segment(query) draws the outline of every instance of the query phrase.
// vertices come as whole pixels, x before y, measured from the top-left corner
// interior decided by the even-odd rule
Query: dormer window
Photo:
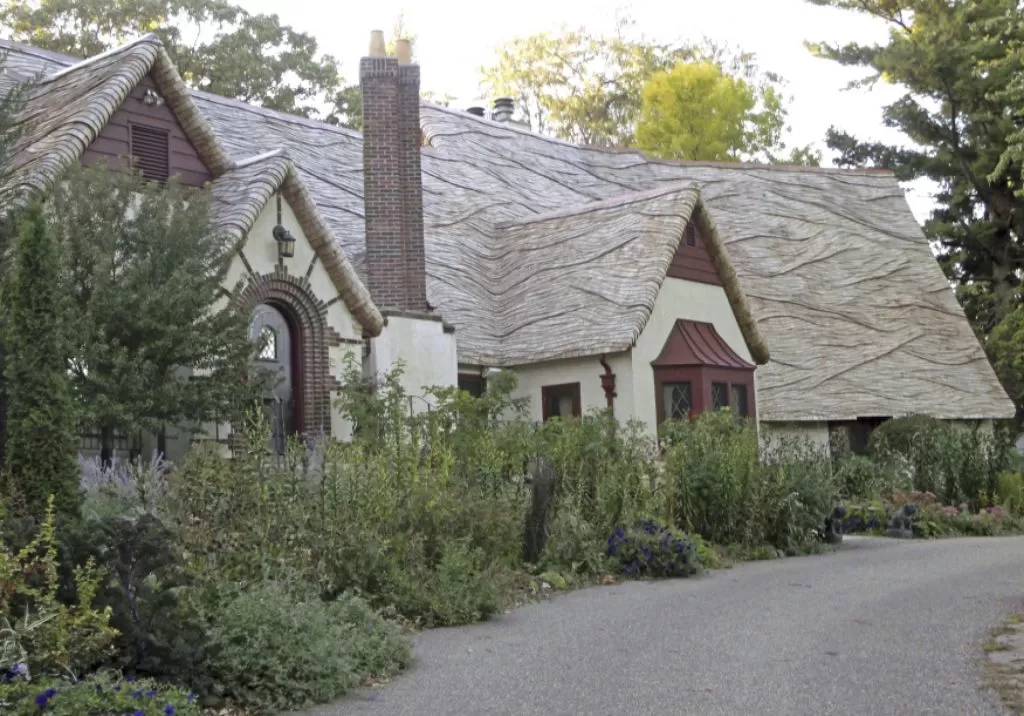
[[[170,167],[169,132],[161,128],[131,123],[130,128],[130,152],[137,168],[141,173],[144,179],[161,183],[166,182],[170,175]]]

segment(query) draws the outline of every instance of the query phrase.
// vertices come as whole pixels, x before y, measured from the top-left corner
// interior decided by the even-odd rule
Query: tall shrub
[[[50,494],[54,495],[56,507],[62,514],[77,515],[82,499],[75,456],[77,447],[75,410],[69,387],[67,343],[64,338],[64,304],[61,298],[59,276],[60,252],[54,237],[48,230],[41,202],[34,202],[21,217],[13,276],[5,300],[7,319],[5,382],[7,395],[7,420],[6,468],[31,513],[42,514]]]
[[[111,460],[115,432],[133,435],[144,429],[160,435],[164,424],[197,425],[201,422],[236,418],[262,388],[263,374],[250,374],[249,363],[256,346],[248,338],[248,316],[229,299],[221,305],[234,245],[210,220],[210,196],[172,181],[163,186],[144,182],[139,176],[98,166],[71,169],[53,193],[52,228],[64,249],[63,293],[68,297],[74,327],[71,370],[73,386],[86,423],[101,433],[103,462]]]

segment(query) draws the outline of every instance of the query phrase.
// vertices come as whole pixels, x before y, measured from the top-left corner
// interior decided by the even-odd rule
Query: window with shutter
[[[165,182],[169,177],[169,134],[165,129],[135,124],[130,124],[130,151],[137,168],[145,179],[150,181]]]

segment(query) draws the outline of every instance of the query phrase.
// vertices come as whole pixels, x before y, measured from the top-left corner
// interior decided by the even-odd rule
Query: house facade
[[[428,407],[427,386],[454,385],[479,393],[495,371],[513,371],[535,421],[607,408],[620,420],[640,420],[653,435],[661,421],[723,406],[756,420],[763,432],[801,435],[825,444],[832,429],[861,434],[883,419],[916,412],[959,421],[1007,418],[1015,414],[929,248],[894,177],[886,172],[651,160],[638,152],[581,147],[532,133],[508,119],[504,106],[490,118],[424,103],[419,98],[419,71],[402,42],[397,57],[385,57],[383,36],[376,32],[360,68],[365,130],[361,133],[187,89],[155,35],[84,61],[2,41],[8,57],[0,88],[43,73],[20,120],[25,131],[14,151],[0,199],[9,205],[49,189],[69,164],[135,160],[146,177],[159,182],[173,175],[213,193],[216,220],[238,243],[223,301],[239,301],[252,317],[251,336],[265,346],[256,363],[280,377],[267,402],[279,440],[295,432],[347,437],[349,429],[334,403],[348,356],[362,362],[366,374],[380,375],[401,363],[413,410]],[[228,441],[231,426],[205,426],[205,435]],[[187,430],[181,430],[172,457],[187,446]]]

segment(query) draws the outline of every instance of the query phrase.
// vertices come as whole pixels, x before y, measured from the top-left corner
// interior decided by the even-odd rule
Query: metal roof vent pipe
[[[480,106],[472,106],[467,109],[467,112],[470,114],[479,117],[485,117],[485,108]]]
[[[494,100],[492,119],[499,122],[507,122],[511,120],[514,109],[513,98],[503,97]]]

